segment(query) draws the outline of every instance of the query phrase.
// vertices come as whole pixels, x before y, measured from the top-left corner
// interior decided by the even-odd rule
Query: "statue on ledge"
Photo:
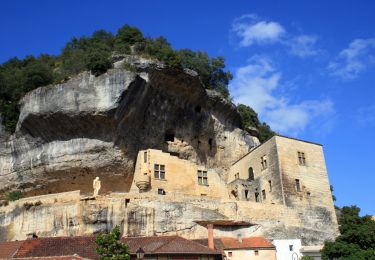
[[[101,187],[101,182],[99,178],[100,177],[96,177],[93,182],[94,193],[93,194],[94,197],[98,196],[99,191]]]

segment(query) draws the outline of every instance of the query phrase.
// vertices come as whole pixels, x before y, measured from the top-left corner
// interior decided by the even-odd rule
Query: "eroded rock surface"
[[[0,141],[0,191],[18,189],[29,195],[45,194],[79,189],[83,192],[91,191],[92,178],[99,176],[103,181],[102,191],[128,191],[132,180],[136,155],[139,150],[153,148],[176,154],[181,158],[187,159],[212,168],[221,173],[222,178],[226,179],[226,170],[232,162],[244,155],[249,149],[258,143],[257,139],[239,129],[240,118],[234,106],[212,91],[206,91],[195,72],[190,71],[180,72],[168,70],[161,64],[137,58],[127,58],[125,62],[131,63],[136,72],[131,72],[121,68],[124,61],[116,62],[115,67],[97,78],[86,71],[61,84],[39,88],[28,93],[20,102],[21,113],[15,134]]]

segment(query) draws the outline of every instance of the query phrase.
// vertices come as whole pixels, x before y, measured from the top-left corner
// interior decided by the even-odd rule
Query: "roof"
[[[250,226],[254,225],[249,222],[245,221],[241,221],[225,220],[201,220],[197,221],[194,221],[198,224],[203,226],[207,226],[207,224],[212,224],[216,226]]]
[[[154,236],[152,237],[133,237],[123,238],[122,241],[127,244],[128,244],[131,250],[131,253],[135,253],[141,247],[145,252],[147,254],[185,254],[217,255],[222,253],[216,250],[209,249],[208,247],[196,242],[177,236],[162,236],[158,237]]]
[[[26,259],[30,258],[37,259],[99,259],[99,256],[96,252],[95,236],[87,236],[85,237],[55,237],[37,238],[23,241],[5,242],[0,242],[0,259],[11,259],[9,258]],[[208,247],[193,241],[177,236],[154,236],[152,237],[132,237],[122,238],[121,241],[129,246],[130,254],[135,254],[138,249],[142,248],[146,254],[151,255],[221,255],[221,251],[209,249]]]
[[[60,256],[42,257],[33,257],[19,258],[15,258],[13,259],[22,260],[83,260],[86,258],[83,258],[78,255],[73,255],[69,256]]]
[[[234,249],[275,249],[275,246],[269,241],[263,237],[252,237],[242,238],[242,242],[241,243],[239,239],[230,237],[220,237],[222,238],[218,238],[214,239],[214,244],[215,248],[219,250]],[[208,242],[207,239],[201,239],[197,240],[193,240],[201,244],[206,246]]]
[[[0,243],[0,259],[6,259],[10,258],[16,253],[18,249],[22,244],[24,242],[20,241],[15,241],[13,242],[4,242]]]
[[[37,238],[23,241],[17,252],[14,256],[14,258],[37,257],[43,257],[68,256],[76,254],[84,258],[95,259],[99,259],[99,257],[95,250],[96,246],[94,241],[95,237],[91,236],[89,237],[55,237]]]

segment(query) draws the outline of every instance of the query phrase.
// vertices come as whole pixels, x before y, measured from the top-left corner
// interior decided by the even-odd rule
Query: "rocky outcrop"
[[[96,77],[85,71],[65,83],[39,88],[30,92],[20,101],[20,115],[15,134],[0,143],[0,191],[19,189],[28,195],[44,194],[79,189],[83,192],[91,191],[92,179],[98,175],[103,181],[102,191],[128,191],[132,178],[137,152],[142,149],[153,148],[176,154],[180,157],[213,168],[226,178],[226,170],[232,162],[239,158],[258,142],[256,138],[239,129],[239,116],[234,106],[215,93],[205,90],[196,73],[192,71],[174,71],[166,68],[159,63],[134,57],[127,57],[115,64],[115,68],[100,76]]]

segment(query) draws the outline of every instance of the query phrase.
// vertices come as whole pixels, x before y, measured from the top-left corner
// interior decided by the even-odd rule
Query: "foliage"
[[[100,255],[100,259],[105,260],[114,259],[129,260],[130,258],[130,252],[128,246],[125,244],[120,242],[120,230],[119,226],[117,226],[108,234],[102,233],[97,236],[95,242],[97,245],[96,252]]]
[[[337,237],[335,241],[326,241],[322,253],[323,259],[362,260],[363,259],[375,259],[375,222],[367,215],[363,217],[359,216],[360,209],[356,206],[342,207],[340,218],[338,219],[339,225],[339,230],[341,235]]]
[[[9,192],[6,192],[5,195],[7,201],[15,201],[20,199],[21,197],[22,199],[22,193],[19,191],[13,191]]]
[[[242,128],[245,129],[248,127],[254,127],[258,129],[259,133],[259,139],[262,143],[267,140],[275,134],[265,122],[261,123],[258,117],[258,115],[253,109],[248,106],[241,104],[240,103],[237,107],[239,114],[240,112]]]
[[[179,50],[174,49],[164,37],[144,37],[143,33],[135,27],[125,25],[119,29],[115,35],[104,30],[95,31],[90,37],[85,36],[77,38],[75,37],[62,48],[61,54],[56,56],[42,55],[38,57],[28,56],[22,60],[14,58],[0,65],[0,115],[7,131],[11,132],[15,130],[19,114],[18,101],[29,91],[39,87],[54,83],[60,83],[85,70],[89,70],[96,76],[106,72],[112,65],[112,57],[113,53],[124,54],[134,54],[160,60],[169,68],[174,70],[191,69],[197,72],[206,88],[215,90],[221,93],[224,97],[229,98],[228,83],[232,79],[232,75],[229,71],[225,71],[225,61],[223,57],[211,57],[205,52],[185,49]],[[267,125],[259,127],[267,128]]]
[[[333,193],[334,190],[332,185],[330,185],[330,190],[332,195],[332,199],[335,203],[336,200],[336,197]]]

